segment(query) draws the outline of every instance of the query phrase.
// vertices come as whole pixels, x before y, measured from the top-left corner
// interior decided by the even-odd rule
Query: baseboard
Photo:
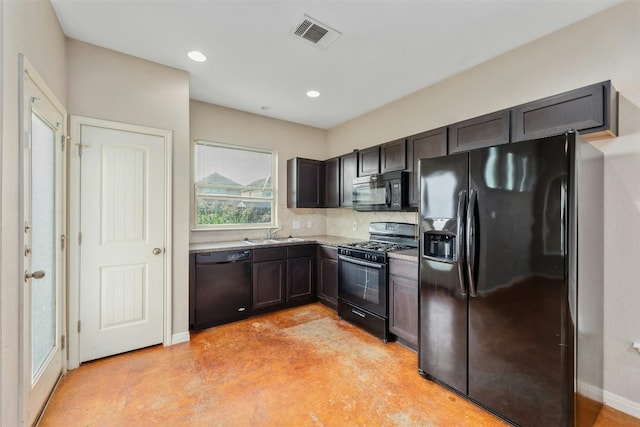
[[[604,404],[625,413],[637,418],[640,418],[640,403],[632,401],[628,399],[605,390],[604,393]]]
[[[585,397],[596,402],[602,402],[604,393],[604,390],[600,387],[595,386],[582,381],[577,381],[577,391]]]
[[[190,341],[190,334],[187,330],[186,332],[177,333],[172,335],[171,345],[173,345]]]

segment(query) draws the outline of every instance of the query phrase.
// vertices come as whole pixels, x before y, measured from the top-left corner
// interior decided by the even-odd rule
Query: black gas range
[[[338,285],[338,311],[340,317],[361,327],[386,342],[389,338],[388,325],[388,252],[417,248],[416,229],[415,224],[383,222],[370,223],[369,230],[370,240],[344,245],[338,247],[338,270],[339,274]]]

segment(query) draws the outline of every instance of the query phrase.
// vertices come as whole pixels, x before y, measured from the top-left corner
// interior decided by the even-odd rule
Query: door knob
[[[157,255],[161,253],[163,251],[159,248],[154,248],[152,252],[153,252],[154,255]]]
[[[25,274],[24,278],[25,282],[33,278],[34,279],[41,279],[45,277],[45,272],[41,270],[31,273],[25,270]]]

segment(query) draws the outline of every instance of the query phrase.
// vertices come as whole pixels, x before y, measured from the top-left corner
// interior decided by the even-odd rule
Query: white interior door
[[[81,219],[80,270],[80,362],[103,357],[161,343],[164,337],[165,241],[167,185],[165,163],[165,137],[157,135],[101,126],[85,125],[80,127],[80,215]]]
[[[22,352],[23,424],[34,425],[63,370],[64,298],[65,253],[64,248],[65,206],[65,159],[63,153],[66,113],[35,71],[25,59],[21,58],[23,72],[21,81],[22,163],[22,245],[24,276],[22,299]]]

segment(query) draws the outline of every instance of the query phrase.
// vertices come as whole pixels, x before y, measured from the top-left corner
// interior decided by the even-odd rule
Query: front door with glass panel
[[[23,58],[21,85],[22,159],[22,188],[21,195],[23,202],[21,227],[24,275],[22,282],[22,356],[23,360],[22,382],[24,393],[22,397],[24,424],[31,425],[36,421],[63,370],[63,324],[64,242],[64,170],[65,164],[63,150],[66,113],[28,62]]]

